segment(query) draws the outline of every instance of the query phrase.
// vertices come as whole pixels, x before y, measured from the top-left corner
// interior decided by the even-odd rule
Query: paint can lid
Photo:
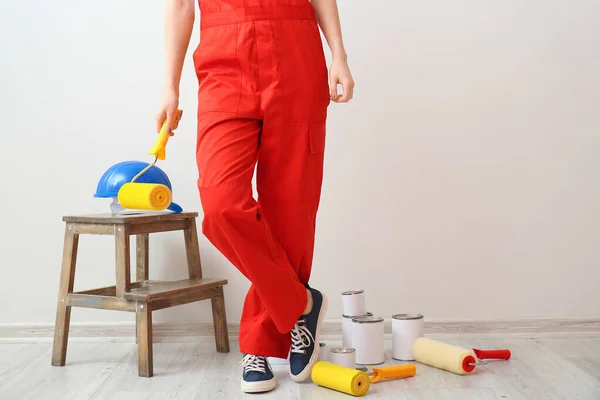
[[[343,314],[342,315],[343,318],[350,319],[358,317],[367,316],[372,316],[374,315],[370,312],[368,312],[364,315],[360,316],[351,316]]]
[[[384,322],[383,318],[375,316],[361,316],[357,317],[353,317],[352,320],[353,322],[361,324],[366,323],[373,323]]]
[[[355,290],[350,290],[342,292],[342,295],[346,296],[347,295],[353,295],[365,293],[363,289],[357,289]]]
[[[393,319],[400,320],[411,320],[422,319],[423,317],[423,315],[419,314],[396,314],[392,316]]]
[[[331,353],[348,354],[356,352],[354,348],[349,348],[340,347],[336,348],[332,348],[331,350]]]

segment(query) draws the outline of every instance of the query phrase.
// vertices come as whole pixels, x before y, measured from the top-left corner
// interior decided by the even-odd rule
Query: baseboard
[[[425,320],[425,334],[432,336],[448,335],[491,336],[521,336],[525,337],[538,336],[600,336],[600,318],[542,318],[536,319],[502,320],[469,320],[447,321],[441,320],[433,321]],[[69,338],[73,340],[96,341],[133,341],[135,334],[135,327],[133,323],[112,323],[90,324],[73,323],[70,328]],[[214,334],[212,323],[202,323],[185,321],[183,322],[155,322],[153,326],[154,342],[194,341],[203,338],[213,338]],[[52,341],[54,326],[50,324],[8,324],[0,326],[0,342],[11,342]],[[322,340],[341,340],[341,320],[324,320],[321,335]],[[235,340],[239,331],[239,323],[230,323],[229,328],[230,337]],[[387,319],[385,323],[386,336],[391,335],[391,320]]]

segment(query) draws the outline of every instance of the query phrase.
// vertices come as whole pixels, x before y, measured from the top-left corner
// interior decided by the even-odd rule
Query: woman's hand
[[[157,132],[159,132],[166,117],[166,130],[170,133],[177,128],[179,120],[177,117],[177,113],[179,100],[179,93],[173,89],[168,89],[164,91],[162,99],[155,118]]]
[[[350,101],[353,96],[354,82],[346,58],[334,58],[329,72],[330,88],[330,95],[333,102],[344,103]],[[342,87],[342,93],[339,95],[337,88],[339,83]]]

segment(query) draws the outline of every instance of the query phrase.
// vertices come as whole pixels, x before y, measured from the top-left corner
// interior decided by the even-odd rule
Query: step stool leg
[[[137,348],[138,350],[138,375],[141,377],[153,377],[153,349],[152,326],[152,315],[151,311],[148,307],[147,303],[138,303],[136,313]]]
[[[137,234],[136,237],[136,281],[144,281],[149,280],[149,234]]]
[[[199,248],[197,229],[195,219],[188,219],[188,226],[184,231],[185,245],[190,279],[202,279],[202,271]]]
[[[136,235],[136,281],[140,282],[149,280],[149,234],[140,234]],[[137,328],[137,323],[136,326],[136,343],[138,343]]]
[[[123,298],[124,294],[131,290],[130,269],[130,237],[127,226],[120,225],[116,225],[115,230],[116,263],[116,297]]]
[[[66,361],[66,357],[69,329],[70,323],[71,307],[67,305],[67,295],[73,291],[79,235],[75,233],[75,226],[72,224],[66,224],[62,260],[58,301],[55,324],[51,366],[64,366]]]
[[[217,288],[218,292],[217,296],[211,298],[213,317],[213,322],[215,334],[216,346],[217,352],[224,353],[228,353],[230,349],[227,324],[226,311],[224,298],[223,287],[221,286]]]

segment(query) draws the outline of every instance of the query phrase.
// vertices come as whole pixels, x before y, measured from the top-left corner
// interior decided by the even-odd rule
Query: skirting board
[[[600,318],[575,318],[571,319],[559,318],[541,319],[501,320],[435,321],[425,320],[424,330],[426,335],[439,336],[447,335],[492,336],[521,336],[525,337],[538,336],[600,336]],[[133,341],[135,336],[135,324],[131,323],[116,323],[90,324],[72,323],[69,332],[69,339],[93,341],[101,340],[112,341]],[[202,338],[214,338],[213,324],[208,322],[201,323],[189,321],[179,322],[160,322],[156,321],[153,325],[154,342],[192,341]],[[0,325],[0,341],[4,342],[35,341],[52,341],[54,326],[50,324],[29,325],[21,324]],[[341,340],[341,320],[323,320],[321,335],[321,340]],[[235,339],[239,331],[239,323],[229,323],[230,338]],[[385,321],[385,331],[388,338],[391,334],[391,318]]]

